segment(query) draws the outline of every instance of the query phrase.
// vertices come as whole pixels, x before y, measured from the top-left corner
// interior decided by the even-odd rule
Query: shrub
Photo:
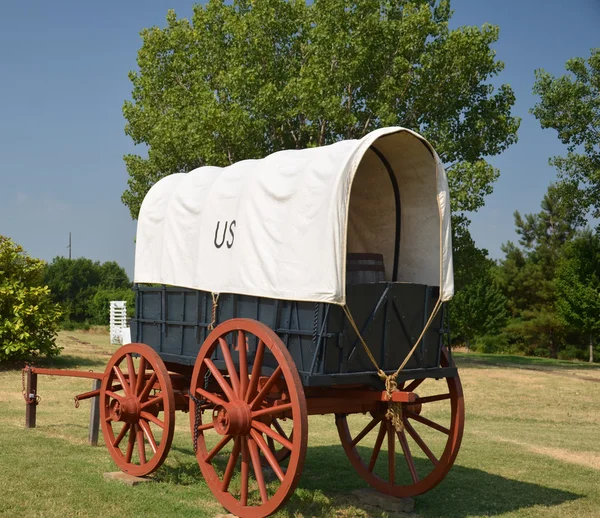
[[[134,314],[135,295],[132,289],[127,288],[123,289],[107,289],[99,288],[91,299],[89,306],[89,312],[92,324],[101,325],[109,325],[109,317],[110,301],[121,300],[126,301],[127,307],[127,316],[131,318]]]
[[[510,346],[508,341],[508,337],[502,333],[486,335],[478,338],[472,344],[472,350],[482,353],[506,353]]]
[[[44,261],[32,258],[24,252],[23,248],[5,236],[0,236],[0,361],[24,359],[40,355],[59,355],[60,349],[55,340],[61,315],[60,307],[52,301],[49,288],[42,284],[45,265]]]

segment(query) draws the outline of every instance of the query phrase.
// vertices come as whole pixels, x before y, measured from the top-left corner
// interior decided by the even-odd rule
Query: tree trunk
[[[590,333],[589,338],[589,362],[592,363],[593,363],[594,359],[593,350],[593,335],[594,334]]]
[[[554,331],[552,328],[550,331],[550,357],[554,359],[558,359],[558,352],[557,347],[555,341],[555,336]]]

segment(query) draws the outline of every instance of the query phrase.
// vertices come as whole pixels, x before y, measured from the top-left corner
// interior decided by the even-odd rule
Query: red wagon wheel
[[[118,349],[113,355],[107,365],[101,385],[100,400],[100,411],[103,436],[110,454],[121,471],[136,476],[145,476],[157,470],[166,458],[173,438],[175,419],[175,403],[171,380],[163,362],[157,353],[146,344],[129,344]],[[133,355],[140,357],[138,361]]]
[[[301,475],[306,454],[308,429],[307,411],[303,388],[291,356],[278,336],[264,324],[251,319],[231,319],[217,326],[207,338],[199,352],[191,380],[190,417],[192,433],[196,438],[196,456],[204,477],[212,492],[224,507],[237,516],[255,518],[268,516],[281,507],[293,493]],[[264,422],[273,417],[279,420],[287,417],[293,427],[291,433],[284,435]],[[286,470],[265,440],[265,436],[290,452]],[[275,481],[267,483],[264,478],[261,460],[261,453],[277,477]],[[222,374],[211,358],[217,350],[226,364]],[[213,407],[203,413],[197,407],[197,400]],[[233,362],[232,352],[237,349],[239,356],[238,366]],[[254,354],[247,350],[248,343],[255,343]],[[210,390],[210,377],[216,382]],[[267,365],[271,368],[266,375]]]
[[[420,396],[415,403],[402,405],[402,421],[405,429],[398,433],[384,416],[388,405],[384,402],[379,409],[367,416],[336,415],[337,428],[344,449],[354,468],[365,481],[379,492],[398,497],[411,497],[424,493],[437,485],[446,475],[452,466],[459,450],[464,426],[464,403],[461,383],[458,376],[445,378],[444,387],[434,379],[417,379],[398,389],[410,392],[419,392]],[[448,357],[445,351],[442,358],[442,367],[448,366]]]

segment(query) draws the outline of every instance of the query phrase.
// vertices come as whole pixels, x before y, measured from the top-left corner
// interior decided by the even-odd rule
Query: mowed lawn
[[[456,354],[465,393],[466,424],[462,447],[454,468],[437,488],[415,499],[415,514],[423,517],[520,516],[600,516],[600,368],[583,364],[491,355]],[[133,488],[104,480],[103,473],[116,470],[105,448],[87,445],[90,402],[82,402],[80,409],[74,409],[73,395],[90,389],[91,380],[39,376],[38,387],[42,400],[38,410],[38,428],[31,430],[24,429],[24,404],[21,394],[20,370],[0,368],[0,515],[13,517],[116,516],[164,517],[169,516],[213,516],[224,512],[211,494],[200,473],[193,454],[188,414],[178,413],[174,444],[165,465],[154,475],[156,481]],[[352,469],[339,442],[333,416],[309,418],[309,448],[303,476],[294,496],[277,516],[336,516],[393,516],[361,503],[351,491],[367,486]],[[61,368],[103,370],[113,350],[106,334],[65,331],[58,337],[65,350],[54,365]]]

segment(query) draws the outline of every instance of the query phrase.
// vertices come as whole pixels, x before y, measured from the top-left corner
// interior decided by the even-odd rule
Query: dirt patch
[[[600,471],[600,454],[592,452],[576,452],[560,448],[545,447],[534,445],[513,439],[502,438],[488,434],[477,433],[477,435],[484,435],[495,441],[512,444],[522,447],[533,453],[550,457],[556,460],[590,468]]]
[[[497,368],[533,371],[541,373],[545,373],[559,376],[573,379],[573,378],[585,381],[600,383],[600,378],[596,378],[588,376],[583,376],[578,374],[562,372],[562,371],[546,367],[521,366],[496,363],[492,363],[485,361],[480,361],[476,359],[469,359],[469,363],[484,366],[496,367]]]

